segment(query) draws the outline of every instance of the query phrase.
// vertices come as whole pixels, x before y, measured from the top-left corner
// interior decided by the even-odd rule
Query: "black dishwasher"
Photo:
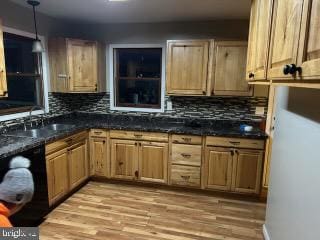
[[[9,218],[14,227],[33,227],[37,226],[41,223],[43,219],[49,212],[49,205],[48,196],[47,181],[46,166],[45,153],[45,149],[44,145],[39,146],[12,156],[0,159],[0,181],[2,182],[4,176],[9,169],[9,164],[11,159],[16,156],[22,156],[28,158],[30,161],[30,168],[29,168],[32,173],[34,181],[34,195],[32,201],[26,204],[19,212]]]

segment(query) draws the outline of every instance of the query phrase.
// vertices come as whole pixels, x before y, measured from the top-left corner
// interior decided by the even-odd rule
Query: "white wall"
[[[267,208],[266,224],[265,226],[271,240],[313,240],[320,239],[320,90],[304,89],[282,87],[277,90],[277,101],[275,131],[271,167],[270,184]]]

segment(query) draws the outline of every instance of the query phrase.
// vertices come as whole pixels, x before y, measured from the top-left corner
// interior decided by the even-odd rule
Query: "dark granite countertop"
[[[266,139],[267,135],[258,128],[258,123],[254,122],[248,122],[224,120],[193,119],[138,116],[102,114],[75,113],[48,119],[47,124],[54,123],[67,124],[74,125],[66,130],[56,131],[51,131],[39,138],[21,137],[16,137],[14,131],[10,131],[5,135],[0,136],[1,138],[0,149],[0,158],[11,155],[12,155],[38,145],[54,141],[87,129],[98,128],[116,130],[123,130],[170,133],[209,136],[217,136],[243,138],[262,139]],[[246,132],[240,131],[240,124],[248,124],[254,126],[254,130],[250,132]]]

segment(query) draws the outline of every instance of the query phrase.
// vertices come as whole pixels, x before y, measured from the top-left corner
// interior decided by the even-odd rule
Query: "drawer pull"
[[[103,133],[101,132],[94,132],[94,134],[101,135]]]
[[[240,143],[241,142],[229,141],[229,143],[235,145],[239,145]]]
[[[191,156],[191,154],[189,154],[181,153],[181,156],[185,158],[190,158]]]
[[[190,178],[190,176],[182,176],[180,177],[186,181],[188,181]]]
[[[135,137],[140,138],[144,135],[141,134],[134,134]]]
[[[191,142],[191,138],[187,138],[185,137],[181,139],[184,140],[186,142],[190,143]]]

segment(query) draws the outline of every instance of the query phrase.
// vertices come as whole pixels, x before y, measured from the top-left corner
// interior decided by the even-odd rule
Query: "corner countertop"
[[[201,119],[192,119],[142,116],[135,116],[103,114],[73,113],[75,114],[64,115],[49,119],[48,120],[47,124],[55,123],[62,124],[69,124],[73,126],[65,130],[48,132],[48,134],[41,137],[42,138],[21,137],[17,137],[13,131],[9,131],[6,135],[1,135],[0,148],[0,158],[10,156],[37,146],[51,142],[63,138],[81,131],[94,128],[116,130],[140,131],[151,132],[157,132],[206,136],[214,136],[259,139],[266,139],[267,135],[263,131],[258,128],[258,124],[254,122],[242,121],[219,120]],[[254,126],[253,131],[249,132],[240,131],[240,124],[249,124]]]

